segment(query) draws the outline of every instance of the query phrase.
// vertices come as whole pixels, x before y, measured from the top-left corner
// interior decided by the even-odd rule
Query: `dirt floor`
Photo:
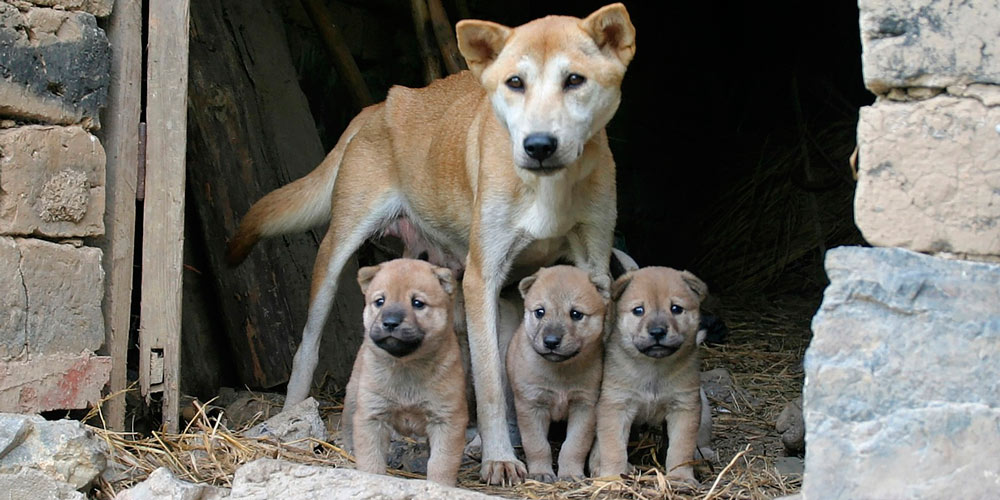
[[[811,334],[809,325],[820,297],[772,299],[762,297],[756,300],[718,301],[713,312],[723,319],[729,331],[724,343],[702,347],[703,372],[722,368],[732,381],[706,389],[713,409],[713,447],[718,455],[717,461],[697,463],[695,471],[703,486],[697,490],[664,480],[657,450],[661,429],[649,429],[633,437],[630,460],[641,472],[618,481],[588,480],[547,484],[531,481],[512,488],[489,487],[478,483],[478,462],[466,459],[459,477],[460,487],[512,498],[578,499],[576,498],[768,499],[799,492],[801,458],[786,455],[774,423],[785,404],[800,396],[803,381],[802,360]],[[352,467],[348,455],[334,444],[317,441],[303,451],[263,439],[244,438],[239,432],[251,422],[235,423],[235,414],[229,429],[217,410],[209,408],[188,416],[191,425],[181,434],[152,433],[149,437],[97,430],[108,442],[119,473],[105,476],[94,495],[98,498],[112,498],[114,493],[139,481],[159,466],[167,466],[181,479],[228,487],[237,466],[264,456],[311,464]],[[277,395],[261,394],[254,396],[257,421],[280,410],[281,398]],[[333,396],[319,408],[329,426],[338,420],[342,408]],[[401,455],[405,461],[419,445],[403,443]],[[406,477],[420,477],[400,469],[390,473]]]

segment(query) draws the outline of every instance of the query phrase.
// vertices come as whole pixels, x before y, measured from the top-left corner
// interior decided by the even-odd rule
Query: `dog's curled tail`
[[[291,233],[305,231],[330,219],[331,201],[335,180],[346,149],[353,138],[367,121],[374,107],[365,109],[354,118],[341,137],[339,142],[318,167],[304,177],[269,193],[255,203],[241,221],[235,234],[229,242],[226,257],[229,264],[235,266],[241,263],[260,239]]]

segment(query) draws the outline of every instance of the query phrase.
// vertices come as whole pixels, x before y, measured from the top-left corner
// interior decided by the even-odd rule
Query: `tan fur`
[[[600,476],[616,476],[627,471],[627,440],[631,424],[666,424],[669,441],[665,466],[669,478],[696,483],[691,462],[694,454],[701,416],[702,399],[700,395],[699,362],[697,343],[700,315],[700,304],[707,295],[707,286],[690,272],[660,267],[648,267],[622,275],[612,286],[612,297],[615,301],[613,326],[606,342],[605,366],[597,417],[597,443],[591,456],[590,468]],[[677,351],[658,358],[647,355],[642,350],[656,342],[653,332],[660,328],[666,333],[658,343],[675,346]],[[635,314],[640,306],[642,315]]]
[[[456,286],[450,271],[419,260],[399,259],[378,266],[362,268],[357,276],[367,299],[364,313],[365,337],[355,362],[346,393],[342,433],[346,446],[353,449],[359,471],[385,473],[390,427],[403,435],[428,435],[430,446],[427,477],[432,481],[451,486],[455,485],[461,459],[468,416],[465,377],[458,340],[452,322],[453,298]],[[422,333],[422,340],[416,350],[401,356],[393,355],[372,340],[386,333],[384,324],[394,312],[402,322],[393,331],[401,336]],[[414,306],[414,300],[420,300],[420,308]]]
[[[343,266],[363,242],[405,217],[422,244],[435,246],[442,262],[463,261],[466,269],[463,285],[477,402],[478,424],[483,440],[482,478],[490,484],[520,482],[526,471],[514,455],[505,424],[501,358],[497,343],[498,297],[501,286],[563,257],[596,274],[607,275],[616,212],[614,164],[603,129],[621,100],[619,86],[635,50],[634,29],[622,4],[613,4],[583,19],[550,16],[513,29],[483,21],[464,20],[455,27],[460,48],[472,69],[417,89],[394,87],[385,102],[365,109],[351,124],[329,156],[312,174],[263,198],[251,210],[230,245],[230,256],[238,261],[259,238],[302,229],[303,224],[319,223],[329,202],[330,224],[315,263],[308,318],[289,379],[286,406],[307,398],[318,356],[319,341]],[[559,144],[548,157],[539,160],[527,154],[526,134],[550,134]],[[585,82],[572,88],[564,86],[570,74],[584,76]],[[522,79],[524,87],[517,91],[506,84],[513,75]]]
[[[608,289],[599,290],[585,271],[569,266],[558,266],[543,269],[520,282],[525,304],[523,322],[514,335],[506,357],[508,377],[513,390],[518,422],[530,478],[546,482],[556,480],[547,436],[551,421],[567,421],[567,434],[558,456],[558,473],[560,478],[575,479],[582,477],[585,463],[594,438],[597,404],[602,373],[604,316],[608,300]],[[559,345],[553,348],[544,345],[546,335],[559,338]],[[549,360],[542,356],[553,354],[570,358]],[[580,313],[575,320],[571,315],[571,310]]]

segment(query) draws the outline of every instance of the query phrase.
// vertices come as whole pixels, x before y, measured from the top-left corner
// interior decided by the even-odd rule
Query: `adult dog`
[[[491,484],[520,482],[527,472],[514,454],[507,431],[501,360],[497,342],[498,294],[504,284],[564,258],[593,273],[607,276],[616,216],[615,168],[604,128],[619,106],[621,81],[635,51],[635,31],[623,4],[605,6],[584,19],[553,15],[513,28],[486,21],[464,20],[456,26],[459,48],[471,69],[420,89],[392,88],[385,102],[364,109],[349,125],[328,157],[310,174],[265,196],[250,209],[230,243],[229,261],[240,262],[259,239],[302,230],[331,220],[315,262],[307,321],[288,385],[286,406],[307,398],[318,356],[319,342],[343,266],[365,239],[391,228],[406,228],[410,244],[436,249],[451,260],[465,261],[464,292],[480,432],[483,440],[482,479]]]

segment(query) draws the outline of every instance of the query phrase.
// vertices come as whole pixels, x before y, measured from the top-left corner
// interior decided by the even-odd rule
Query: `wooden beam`
[[[110,379],[107,388],[108,394],[115,395],[106,401],[102,410],[105,426],[115,430],[124,430],[125,414],[125,397],[123,391],[127,384],[127,354],[131,313],[137,181],[139,139],[138,134],[141,107],[142,71],[142,2],[118,0],[108,21],[107,33],[111,47],[111,77],[108,99],[101,121],[104,126],[101,135],[107,157],[106,176],[106,212],[104,218],[106,235],[102,243],[105,277],[105,293],[104,310],[106,337],[103,352],[112,358]]]
[[[451,75],[467,69],[465,61],[458,48],[456,36],[448,19],[447,14],[442,4],[441,0],[427,0],[428,9],[434,33],[446,68]]]
[[[418,43],[418,47],[424,67],[425,83],[429,84],[435,80],[441,78],[440,62],[435,51],[433,50],[428,32],[429,12],[426,0],[411,0],[411,9],[414,25],[415,33]]]
[[[372,98],[366,84],[341,32],[330,13],[323,3],[317,0],[303,0],[303,4],[321,35],[336,67],[337,74],[343,78],[350,91],[358,110],[372,104]]]
[[[189,0],[151,0],[149,4],[148,25],[146,116],[147,129],[146,172],[143,230],[140,337],[140,388],[147,401],[152,392],[163,391],[162,408],[163,424],[167,431],[176,432],[178,428],[182,266],[185,188],[186,126],[189,31]],[[152,370],[162,363],[162,374]]]

